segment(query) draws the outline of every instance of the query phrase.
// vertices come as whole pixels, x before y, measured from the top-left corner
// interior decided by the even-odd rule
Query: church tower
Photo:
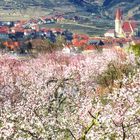
[[[119,7],[116,12],[115,23],[115,29],[116,37],[121,37],[122,35],[122,13]]]

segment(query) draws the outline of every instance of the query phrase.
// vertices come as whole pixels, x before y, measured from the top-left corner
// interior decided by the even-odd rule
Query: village
[[[11,52],[22,54],[25,54],[33,52],[33,51],[36,47],[36,42],[40,42],[44,40],[46,40],[53,44],[53,43],[57,44],[58,38],[60,43],[58,44],[63,47],[61,47],[61,51],[65,53],[69,53],[73,52],[75,53],[88,52],[92,52],[97,49],[104,48],[116,47],[121,48],[140,43],[139,38],[139,34],[138,27],[136,21],[128,21],[130,20],[125,21],[123,18],[122,12],[120,8],[119,7],[116,11],[115,18],[115,24],[114,29],[109,29],[102,37],[98,36],[90,36],[86,34],[74,33],[71,29],[57,28],[47,28],[47,25],[48,25],[65,21],[65,17],[61,14],[57,14],[52,16],[45,16],[28,20],[12,21],[0,21],[0,32],[1,48],[6,51]],[[79,18],[76,16],[70,18],[71,21],[76,22]],[[40,26],[42,25],[46,25],[45,27]]]

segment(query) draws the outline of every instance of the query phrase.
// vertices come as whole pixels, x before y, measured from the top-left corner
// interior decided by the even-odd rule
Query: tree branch
[[[32,135],[32,139],[33,137],[35,140],[39,140],[40,138],[34,133],[28,130],[26,130],[22,128],[21,130],[20,128],[21,131],[30,135],[31,137]]]
[[[123,135],[122,140],[125,140],[126,138],[126,134],[124,124],[122,122],[122,127]]]

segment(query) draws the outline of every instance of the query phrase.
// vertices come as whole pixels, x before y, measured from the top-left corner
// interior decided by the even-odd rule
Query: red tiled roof
[[[9,28],[6,26],[1,26],[0,29],[0,33],[8,33],[9,32]]]
[[[131,26],[129,22],[124,22],[122,27],[124,32],[132,32]]]
[[[95,47],[93,45],[90,45],[86,46],[84,50],[95,50]]]
[[[1,31],[0,29],[0,33],[3,34],[8,34],[8,32],[6,31]]]
[[[133,31],[137,26],[135,22],[131,22],[127,21],[128,22],[124,22],[122,27],[124,32],[127,33],[129,33],[133,32]]]
[[[79,47],[87,45],[88,40],[87,42],[87,40],[83,40],[73,39],[72,43],[75,47]]]
[[[136,21],[131,21],[131,24],[132,28],[137,28],[137,25]]]
[[[60,28],[56,28],[56,31],[61,32],[63,30]]]
[[[87,40],[89,39],[89,36],[85,34],[75,34],[72,36],[76,39],[80,39]]]
[[[41,19],[46,20],[47,16],[42,16]]]
[[[15,49],[19,47],[20,47],[20,42],[14,41],[16,42],[12,41],[5,41],[7,42],[3,42],[3,45],[11,49]]]

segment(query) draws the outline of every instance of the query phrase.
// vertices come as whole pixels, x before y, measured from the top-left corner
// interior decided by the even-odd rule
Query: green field
[[[61,23],[51,24],[41,25],[41,27],[54,28],[58,28],[67,29],[76,33],[87,34],[91,36],[96,36],[96,35],[100,36],[101,34],[101,36],[111,27],[106,27],[105,29],[103,22],[101,27],[101,25],[97,26],[97,24],[89,25],[85,24],[71,23],[67,22],[69,23]]]

